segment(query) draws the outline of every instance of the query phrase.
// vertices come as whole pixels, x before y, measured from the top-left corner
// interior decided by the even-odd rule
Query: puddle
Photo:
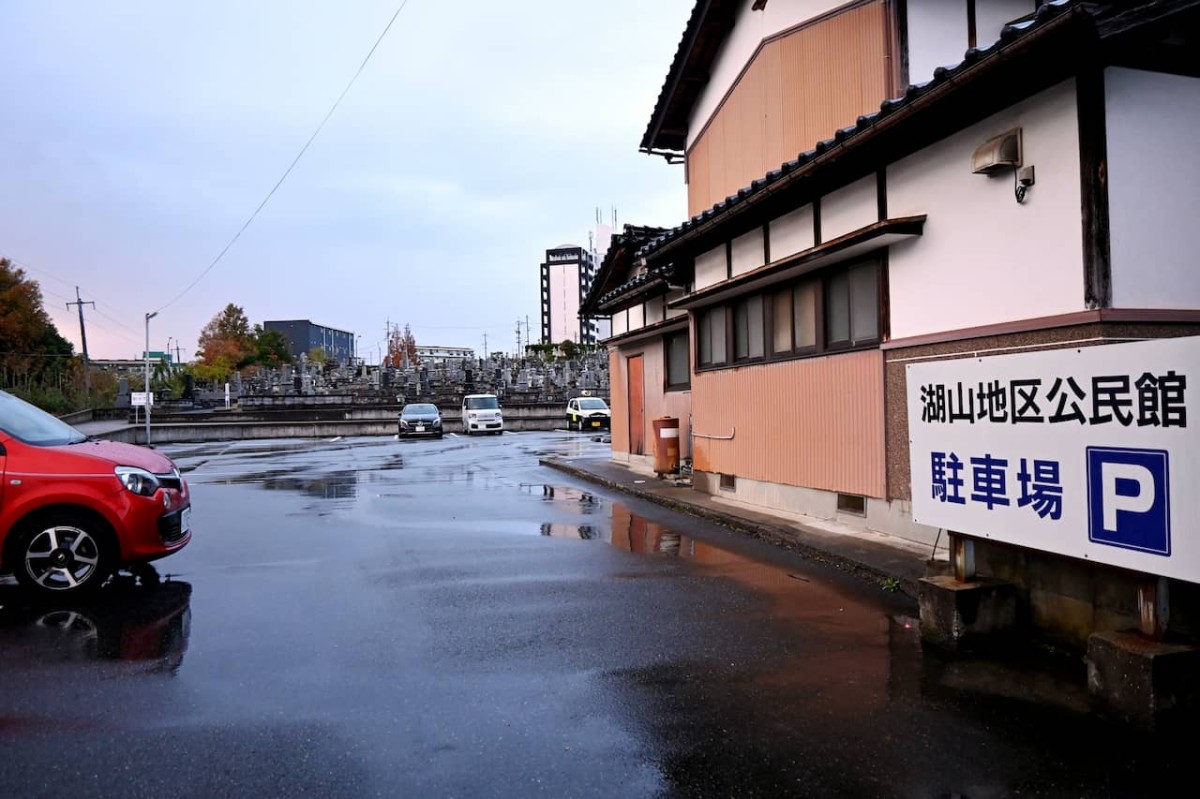
[[[147,585],[134,584],[132,578],[119,578],[99,590],[94,597],[65,604],[46,605],[30,600],[14,588],[0,587],[0,651],[4,655],[0,663],[0,676],[7,684],[26,668],[37,670],[49,663],[76,663],[92,661],[120,661],[136,664],[135,670],[145,673],[173,673],[181,665],[190,634],[190,584],[172,581]]]
[[[540,530],[542,536],[546,536],[590,540],[600,538],[602,533],[595,525],[582,524],[542,523]]]
[[[334,500],[346,500],[356,498],[358,491],[358,472],[350,470],[338,471],[312,477],[301,477],[302,469],[281,469],[224,477],[205,479],[201,474],[193,482],[205,484],[226,485],[256,485],[267,491],[290,491],[321,499]]]
[[[588,513],[593,512],[601,506],[602,502],[600,498],[589,492],[577,488],[544,484],[521,484],[520,488],[527,493],[534,494],[540,489],[542,500],[550,502],[560,502],[576,504],[586,508],[583,512]]]
[[[352,471],[331,473],[312,479],[288,477],[269,478],[261,481],[262,488],[271,491],[291,491],[301,493],[307,496],[328,500],[348,500],[357,497],[358,481],[358,472]]]

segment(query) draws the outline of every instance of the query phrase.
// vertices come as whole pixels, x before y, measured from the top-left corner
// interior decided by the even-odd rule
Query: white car
[[[464,434],[469,435],[478,432],[499,434],[503,432],[503,415],[496,395],[490,394],[473,394],[464,396],[462,405],[461,418]]]
[[[574,429],[582,430],[589,429],[611,429],[611,412],[609,407],[603,399],[596,397],[579,397],[569,401],[567,407],[567,425],[569,430]]]

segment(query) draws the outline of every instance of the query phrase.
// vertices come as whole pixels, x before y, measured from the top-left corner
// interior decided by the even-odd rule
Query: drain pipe
[[[700,434],[696,434],[692,431],[692,436],[709,440],[729,441],[734,439],[736,435],[736,427],[733,426],[731,434],[727,436],[723,436]]]

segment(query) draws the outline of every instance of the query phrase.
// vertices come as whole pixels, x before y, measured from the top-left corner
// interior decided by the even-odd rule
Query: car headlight
[[[153,496],[160,487],[159,479],[153,474],[139,467],[119,466],[115,470],[115,474],[127,490],[141,496]]]
[[[409,424],[406,420],[400,418],[399,423],[402,428],[406,428],[410,425]]]
[[[474,412],[469,412],[468,414],[468,418],[471,419],[476,419],[478,418],[478,414]]]
[[[432,423],[431,423],[433,427],[438,427],[442,426],[442,420],[439,418],[432,420]]]

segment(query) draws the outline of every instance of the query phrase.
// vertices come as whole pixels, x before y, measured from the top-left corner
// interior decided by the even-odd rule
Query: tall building
[[[264,321],[264,329],[270,331],[278,331],[288,340],[290,354],[295,358],[299,358],[301,354],[307,354],[316,349],[323,349],[328,358],[341,363],[345,363],[355,356],[355,342],[353,333],[315,324],[308,320]]]
[[[541,343],[558,343],[567,340],[582,344],[594,344],[596,340],[596,325],[593,320],[579,318],[581,302],[588,292],[595,274],[596,263],[591,251],[577,245],[564,244],[546,251],[545,261],[541,265]]]

